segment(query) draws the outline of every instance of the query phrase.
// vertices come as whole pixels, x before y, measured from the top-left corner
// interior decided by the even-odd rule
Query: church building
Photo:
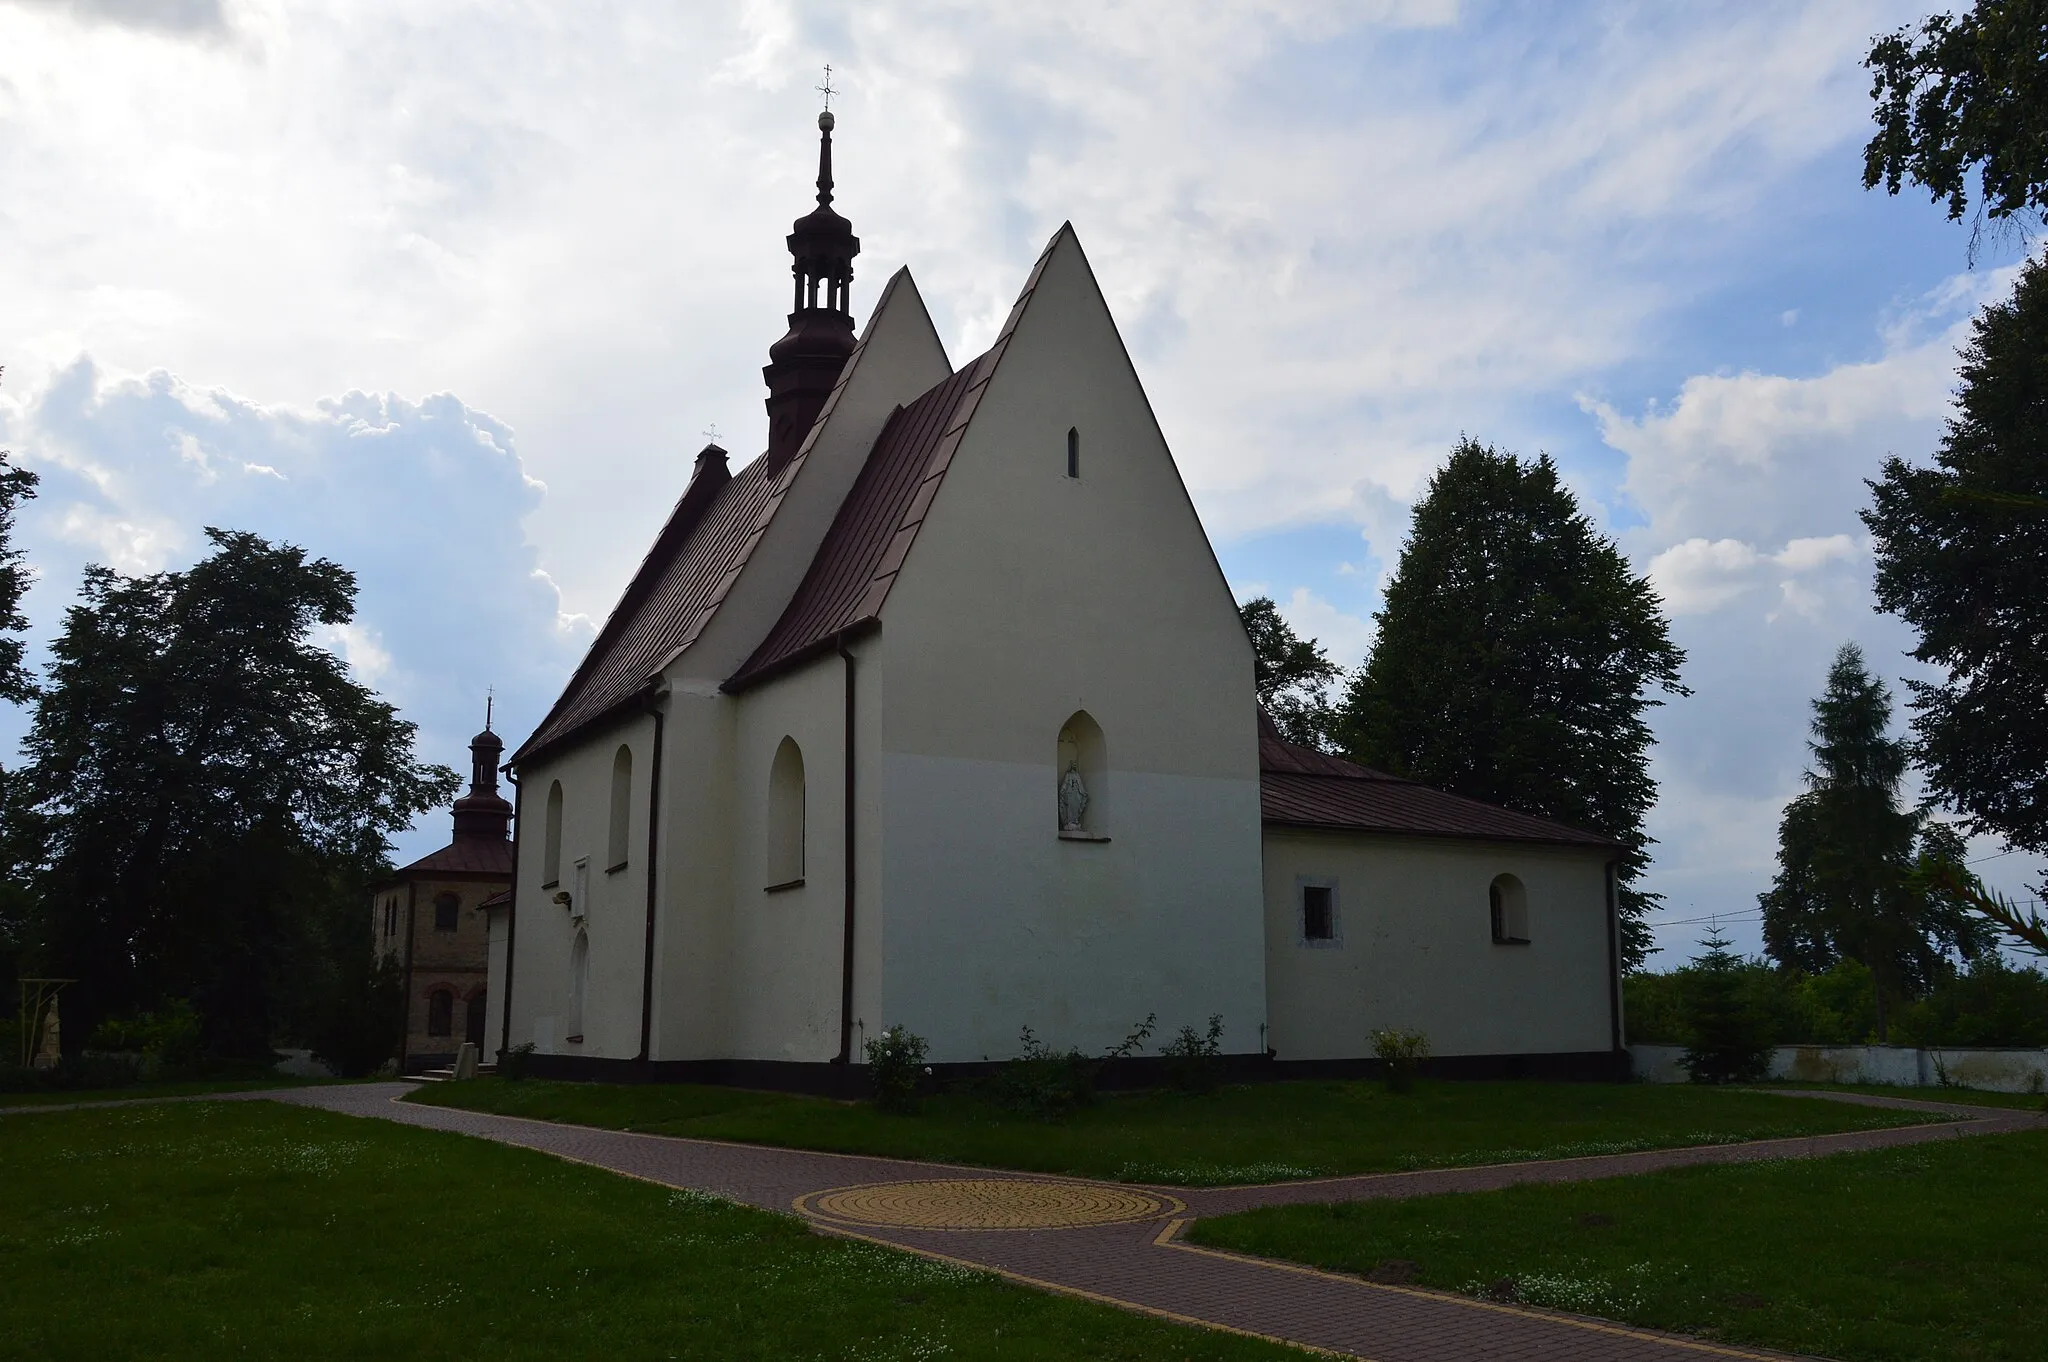
[[[893,275],[857,333],[850,298],[860,240],[833,206],[832,114],[822,114],[817,207],[793,225],[793,311],[768,356],[766,449],[735,471],[717,444],[701,450],[675,508],[551,712],[511,759],[518,809],[513,893],[491,920],[492,1050],[532,1044],[535,1074],[704,1080],[853,1091],[866,1043],[897,1024],[927,1039],[938,1067],[1010,1059],[1025,1025],[1052,1046],[1099,1054],[1151,1014],[1160,1039],[1220,1016],[1224,1050],[1241,1072],[1348,1072],[1370,1061],[1375,1028],[1422,1031],[1447,1071],[1603,1075],[1623,1073],[1611,840],[1448,794],[1285,743],[1259,712],[1250,640],[1075,230],[1054,233],[990,348],[955,365],[907,268]]]

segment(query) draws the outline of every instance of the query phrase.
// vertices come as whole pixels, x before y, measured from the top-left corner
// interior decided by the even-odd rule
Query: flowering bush
[[[928,1049],[927,1041],[897,1024],[884,1030],[879,1037],[866,1041],[864,1047],[876,1104],[881,1110],[911,1115],[917,1110],[919,1082],[928,1071],[924,1064]]]

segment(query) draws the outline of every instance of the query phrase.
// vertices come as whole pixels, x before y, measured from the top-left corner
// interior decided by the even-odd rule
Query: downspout
[[[1625,1051],[1621,995],[1619,949],[1619,927],[1617,863],[1611,860],[1604,866],[1609,934],[1609,963],[1611,1046],[1615,1052]]]
[[[635,1062],[645,1065],[651,1058],[651,1015],[657,906],[657,869],[656,854],[665,713],[650,698],[649,707],[654,723],[648,806],[648,830],[646,860],[646,914],[643,959],[643,997],[641,1013],[640,1048]]]
[[[523,791],[515,771],[507,767],[505,773],[514,788],[514,815],[512,845],[513,870],[506,911],[506,954],[499,1057],[501,1064],[511,1047],[510,1036],[511,1003],[513,991],[513,951],[516,933],[517,888],[520,868],[519,849],[523,820],[521,805]]]
[[[837,653],[845,662],[844,703],[844,915],[842,953],[842,988],[839,1054],[833,1062],[843,1065],[851,1064],[852,1056],[856,886],[856,661],[842,633],[837,643]]]
[[[407,884],[406,937],[404,980],[404,1028],[399,1049],[398,1076],[403,1078],[409,1056],[409,1044],[412,1034],[411,1025],[413,1018],[413,975],[415,928],[416,882],[409,879]]]

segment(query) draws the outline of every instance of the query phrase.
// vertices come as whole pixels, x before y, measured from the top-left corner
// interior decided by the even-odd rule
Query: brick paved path
[[[1167,1318],[1381,1362],[1447,1362],[1476,1358],[1521,1362],[1693,1362],[1706,1357],[1784,1357],[1558,1313],[1391,1285],[1187,1245],[1176,1240],[1187,1219],[1266,1205],[1414,1196],[1616,1176],[1671,1167],[1817,1155],[2043,1127],[2042,1118],[2027,1112],[1826,1093],[1801,1094],[1930,1112],[1930,1124],[1743,1144],[1231,1188],[1141,1188],[1032,1174],[619,1132],[398,1102],[411,1083],[289,1089],[260,1095],[272,1100],[490,1138],[670,1186],[701,1189],[768,1210],[803,1213],[820,1229],[998,1272],[1014,1280]]]

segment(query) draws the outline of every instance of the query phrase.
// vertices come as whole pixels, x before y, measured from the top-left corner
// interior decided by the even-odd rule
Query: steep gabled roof
[[[723,686],[730,691],[742,690],[804,660],[846,632],[876,620],[897,575],[909,553],[953,457],[1056,248],[1073,230],[1067,223],[1043,250],[991,348],[895,414],[884,430],[792,601],[760,647]]]
[[[957,431],[953,418],[978,369],[973,362],[891,415],[786,609],[757,649],[726,684],[728,690],[740,690],[806,658],[850,628],[874,618],[945,469],[942,460],[934,471],[934,456],[946,434]]]
[[[1450,793],[1284,741],[1263,709],[1260,715],[1261,806],[1263,823],[1270,826],[1496,841],[1513,841],[1599,849],[1618,848],[1612,838]]]
[[[704,453],[718,456],[708,465],[703,454],[688,488],[550,713],[507,763],[514,766],[587,726],[631,706],[655,675],[701,635],[740,575],[834,413],[898,287],[913,288],[907,269],[898,269],[885,286],[870,319],[798,451],[779,462],[763,455],[732,476],[725,473],[724,452],[711,445]]]
[[[736,571],[777,480],[761,458],[735,476],[725,473],[723,451],[713,446],[700,459],[692,481],[579,666],[543,722],[510,759],[514,765],[581,728],[632,703],[664,660],[693,637]]]

